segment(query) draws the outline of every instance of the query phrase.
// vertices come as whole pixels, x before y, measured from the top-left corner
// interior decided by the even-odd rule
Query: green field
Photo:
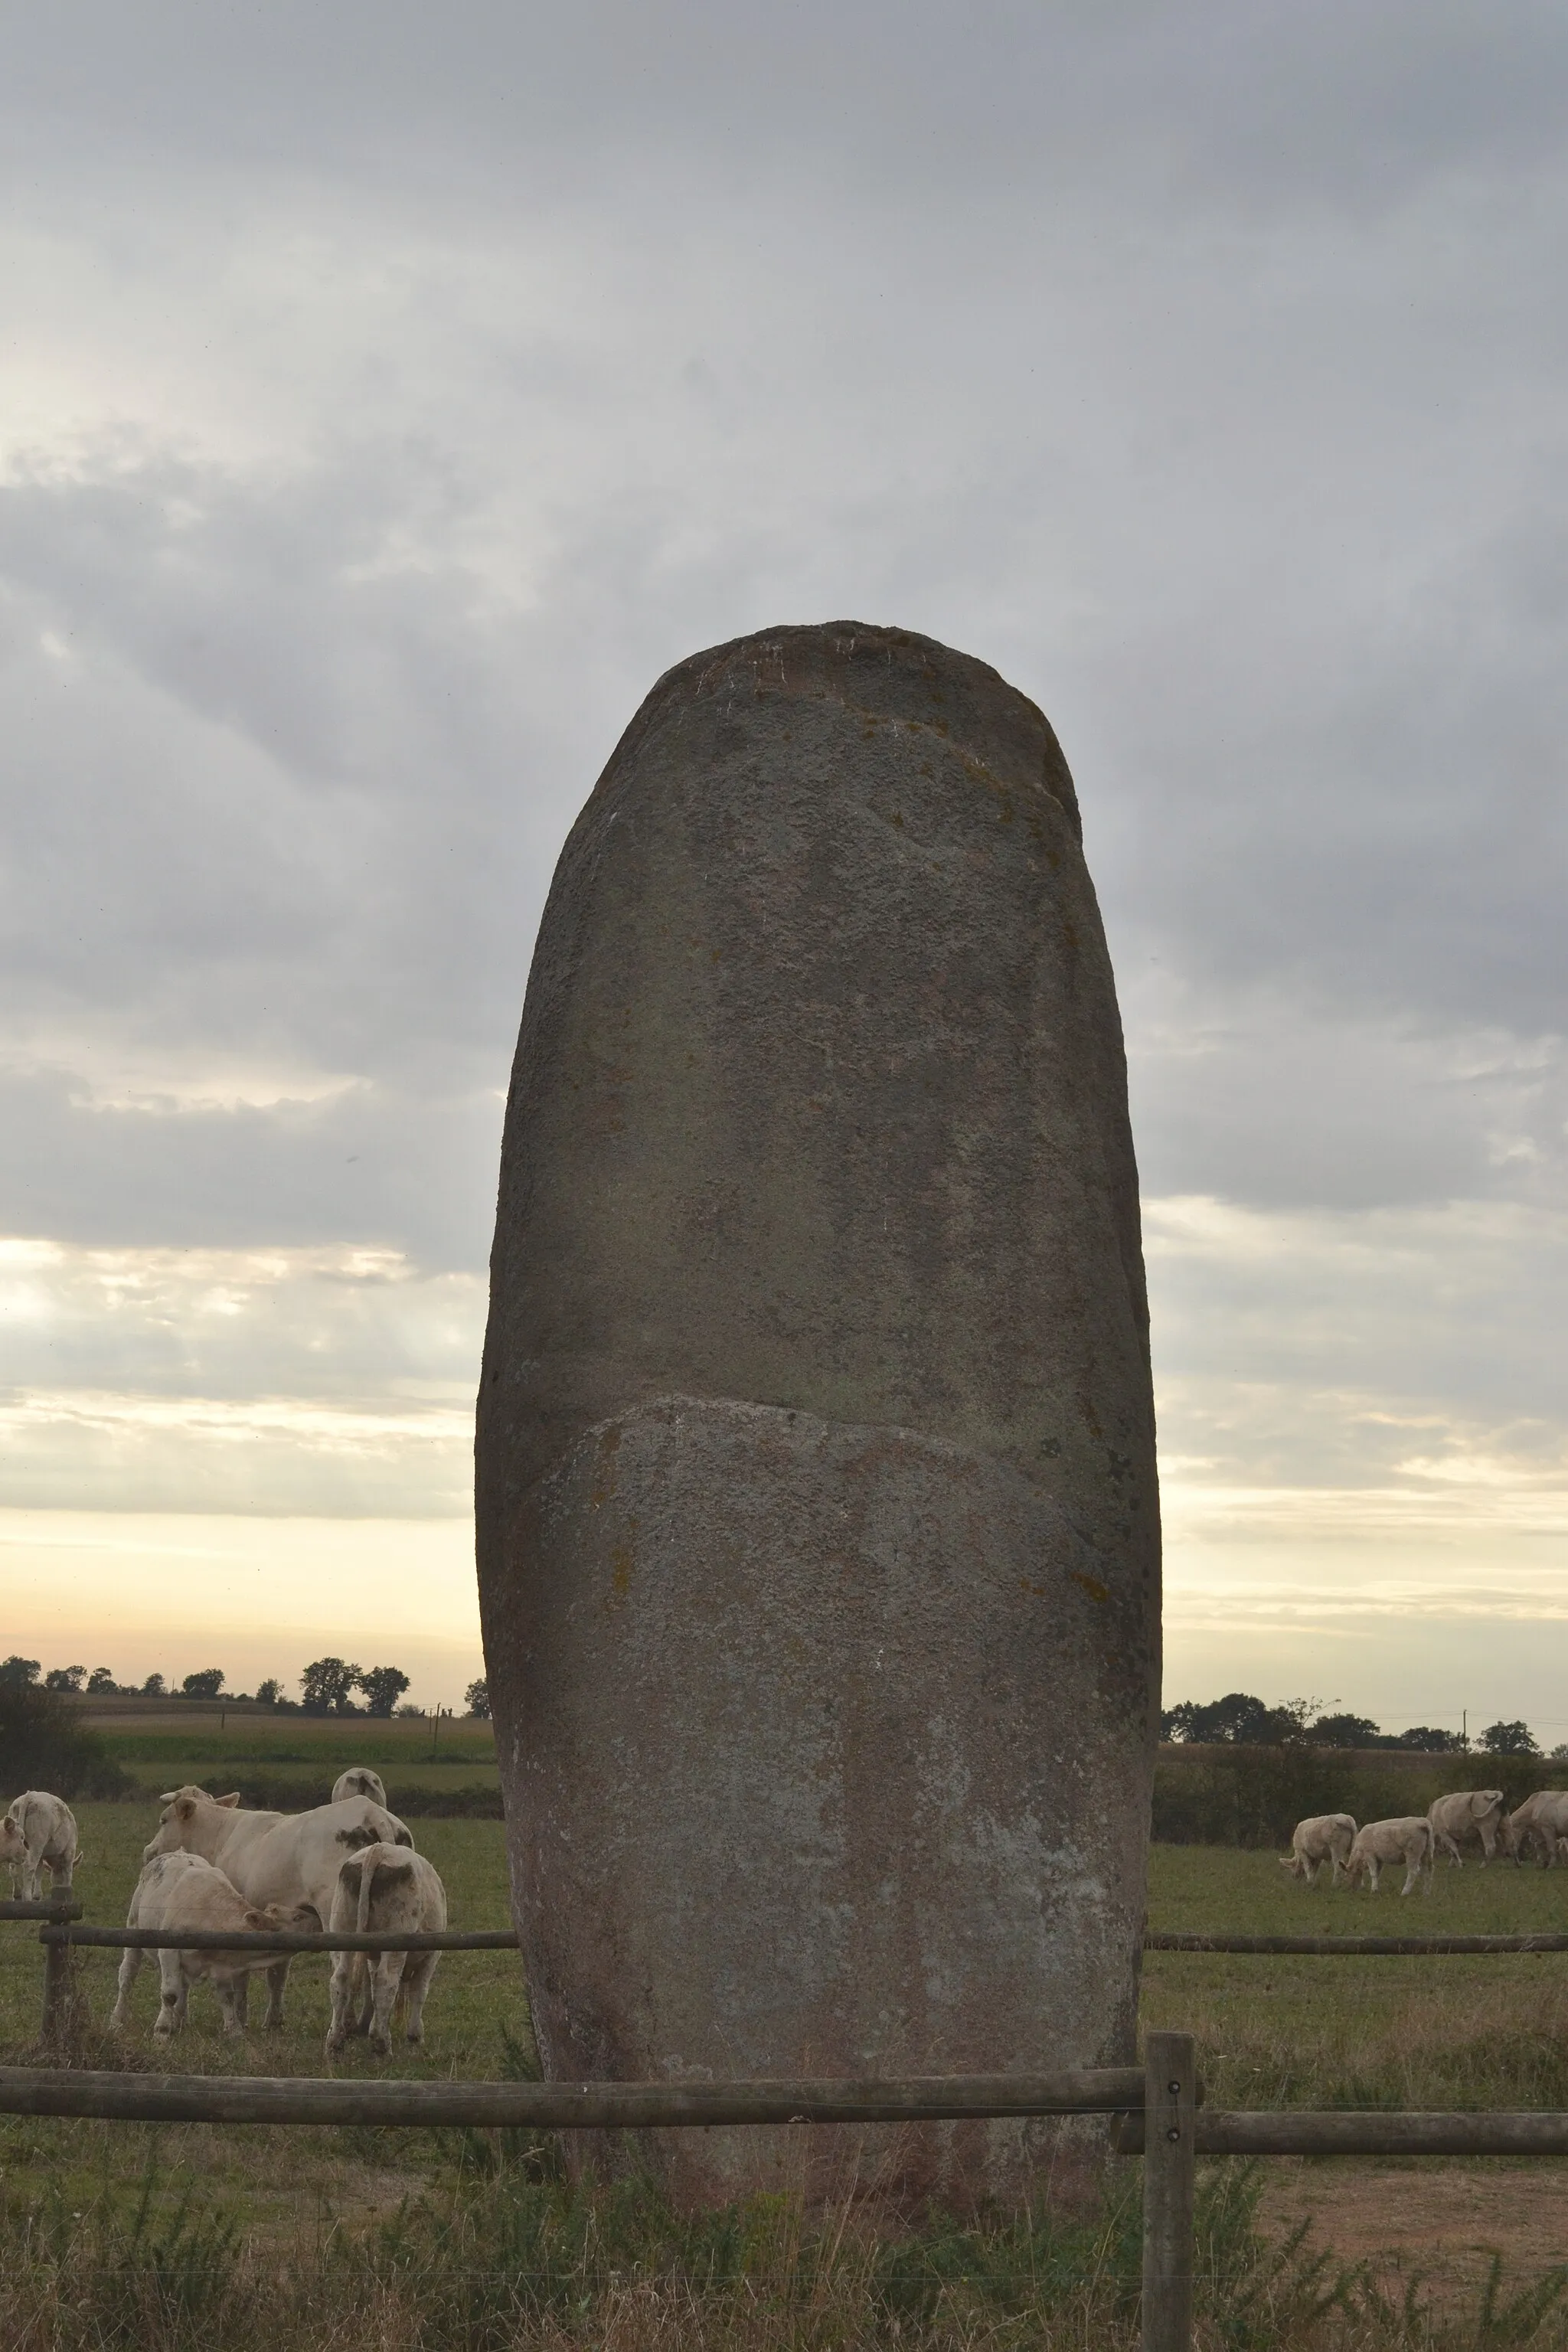
[[[261,2344],[261,2283],[285,2247],[299,2285],[287,2341],[502,2352],[511,2346],[736,2344],[759,2347],[1117,2345],[1131,2343],[1129,2210],[1089,2235],[929,2233],[905,2250],[922,2278],[935,2263],[952,2288],[913,2296],[920,2326],[889,2333],[886,2253],[850,2257],[842,2230],[828,2285],[820,2246],[778,2219],[732,2217],[721,2294],[711,2229],[699,2242],[648,2202],[587,2205],[536,2174],[549,2154],[495,2170],[495,2149],[479,2136],[447,2133],[125,2126],[10,2120],[0,2125],[0,2224],[39,2253],[0,2294],[0,2351],[73,2352],[90,2344]],[[1221,2105],[1568,2106],[1568,1957],[1348,1961],[1153,1953],[1144,1967],[1144,2021],[1196,2032],[1210,2101]],[[430,1997],[423,2051],[397,2042],[389,2066],[353,2043],[334,2069],[324,2058],[327,1961],[296,1963],[284,2032],[225,2042],[209,1993],[193,1995],[190,2029],[167,2050],[152,2045],[156,1976],[144,1966],[129,2047],[107,2032],[118,1955],[91,1953],[80,1964],[91,2018],[84,2062],[188,2071],[489,2077],[527,2064],[530,2042],[520,1962],[510,1953],[447,1956]],[[1276,2275],[1271,2237],[1247,2229],[1248,2199],[1331,2174],[1343,2200],[1384,2195],[1389,2167],[1277,2167],[1238,2191],[1233,2168],[1211,2168],[1206,2246],[1226,2276],[1205,2289],[1211,2344],[1352,2347],[1562,2342],[1555,2304],[1537,2326],[1522,2309],[1501,2335],[1417,2296],[1403,2316],[1376,2266],[1342,2280],[1337,2300],[1314,2320],[1310,2268],[1292,2256]],[[1568,1928],[1568,1871],[1439,1869],[1430,1895],[1307,1891],[1287,1878],[1271,1853],[1184,1846],[1152,1853],[1151,1924],[1173,1928],[1323,1932]],[[74,2244],[103,2296],[106,2263],[147,2285],[138,2242],[160,2277],[183,2242],[214,2247],[230,2228],[238,2240],[220,2260],[236,2302],[216,2336],[193,2307],[109,2321],[95,2303],[92,2332],[72,2335],[49,2301],[47,2243]],[[416,1833],[447,1881],[455,1926],[510,1925],[502,1831],[489,1821],[425,1820]],[[82,1804],[79,1893],[93,1920],[122,1917],[155,1806]],[[40,1953],[31,1930],[0,1927],[0,2041],[11,2063],[30,2055],[41,1991]],[[489,2295],[520,2228],[553,2283],[544,2314],[492,2296],[477,2315],[453,2284],[454,2247]],[[180,1732],[144,1728],[125,1736],[158,1750],[135,1759],[221,1787],[223,1758],[171,1755]],[[1552,2167],[1426,2167],[1426,2196],[1436,2174],[1513,2178],[1514,2196],[1555,2187]],[[355,2334],[341,2265],[351,2261],[377,2310],[379,2333]],[[385,1748],[351,1724],[341,1759],[395,1763],[401,1726]],[[298,1722],[263,1727],[284,1749]],[[1123,2200],[1136,2188],[1135,2166],[1116,2173]],[[1087,2263],[1094,2291],[1071,2284]],[[409,2264],[424,2283],[410,2305]],[[433,2335],[421,2313],[446,2314]]]
[[[1144,1957],[1144,2023],[1194,2032],[1212,2102],[1222,2106],[1369,2105],[1405,2107],[1568,2106],[1568,1955],[1371,1959],[1152,1953]],[[1152,1851],[1150,1918],[1152,1927],[1251,1933],[1367,1934],[1568,1932],[1568,1870],[1437,1867],[1430,1892],[1399,1897],[1400,1874],[1384,1873],[1381,1895],[1302,1888],[1267,1853],[1224,1848],[1156,1847]]]
[[[139,1787],[154,1792],[191,1778],[220,1793],[237,1784],[283,1789],[303,1802],[317,1801],[345,1766],[363,1763],[379,1771],[389,1788],[442,1797],[461,1790],[498,1790],[493,1732],[489,1725],[467,1719],[433,1724],[430,1720],[320,1717],[236,1710],[192,1717],[176,1707],[164,1711],[85,1717],[110,1754]]]

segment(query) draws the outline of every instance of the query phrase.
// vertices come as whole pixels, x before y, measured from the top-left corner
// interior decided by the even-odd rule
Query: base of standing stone
[[[666,1396],[591,1428],[532,1491],[513,1530],[516,1609],[486,1629],[492,1670],[504,1649],[520,1727],[500,1760],[535,2030],[549,2076],[668,2080],[1031,2071],[1127,2062],[1131,2053],[1148,1794],[1143,1757],[1123,1738],[1084,1739],[1084,1687],[1117,1685],[1138,1644],[1089,1549],[1047,1496],[993,1458],[900,1428],[851,1426],[771,1405]],[[618,2169],[650,2157],[679,2201],[700,2204],[764,2189],[971,2206],[1051,2190],[1076,2207],[1099,2185],[1104,2125],[1079,2121],[678,2132],[579,2152]],[[994,1662],[977,1685],[974,1655]]]

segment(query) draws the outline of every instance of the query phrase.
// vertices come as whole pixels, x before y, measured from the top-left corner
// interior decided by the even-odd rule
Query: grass
[[[381,1773],[389,1785],[445,1794],[458,1789],[498,1789],[493,1732],[485,1723],[442,1721],[437,1734],[429,1720],[318,1717],[240,1712],[191,1720],[174,1708],[165,1716],[87,1717],[111,1759],[144,1790],[153,1793],[192,1777],[218,1791],[241,1782],[282,1783],[305,1778],[326,1786],[350,1763],[366,1764]]]
[[[1220,2106],[1568,2107],[1568,1955],[1359,1959],[1152,1953],[1144,1956],[1143,2023],[1195,2032],[1210,2102]],[[1188,1846],[1152,1849],[1149,1920],[1155,1928],[1308,1934],[1568,1932],[1568,1870],[1437,1867],[1430,1893],[1401,1899],[1385,1874],[1382,1895],[1302,1888],[1267,1853]]]
[[[0,2123],[0,2352],[177,2351],[222,2343],[226,2352],[471,2352],[737,2346],[752,2352],[858,2352],[860,2346],[1114,2351],[1136,2343],[1136,2167],[1115,2168],[1108,2212],[1093,2226],[1009,2214],[968,2228],[937,2215],[900,2239],[869,2234],[853,2211],[810,2223],[786,2200],[763,2200],[690,2221],[668,2213],[646,2182],[585,2195],[562,2179],[551,2147],[462,2133],[114,2126],[8,2118]],[[1152,1953],[1145,1963],[1144,2021],[1194,2029],[1215,2105],[1568,2105],[1568,1958],[1348,1961]],[[1561,2272],[1515,2286],[1501,2273],[1458,2308],[1371,2269],[1342,2266],[1256,2227],[1258,2199],[1281,2168],[1204,2167],[1199,2340],[1205,2352],[1279,2346],[1329,2352],[1568,2343]],[[1336,1932],[1370,1927],[1493,1931],[1568,1927],[1568,1871],[1439,1871],[1429,1897],[1306,1891],[1265,1853],[1185,1846],[1153,1851],[1150,1917],[1156,1927]],[[384,2073],[360,2046],[325,2061],[326,1960],[296,1963],[284,2034],[225,2042],[209,1994],[193,1996],[191,2028],[168,2051],[151,2044],[155,1977],[142,1972],[133,2041],[115,2043],[105,2030],[117,1955],[91,1953],[81,1963],[92,2017],[86,2063],[213,2072]],[[391,2071],[419,2078],[493,2076],[528,2065],[529,2025],[519,1960],[504,1953],[448,1956],[436,1979],[421,2053],[398,2044]],[[416,1834],[447,1882],[454,1926],[510,1924],[500,1825],[489,1821],[425,1820]],[[82,1805],[80,1893],[93,1919],[121,1917],[154,1812],[134,1804]],[[0,1927],[0,2047],[9,2062],[26,2056],[37,2029],[42,1966],[30,1931]],[[225,1783],[212,1739],[206,1755],[161,1759],[213,1788]],[[350,1725],[341,1759],[377,1761],[362,1727]]]

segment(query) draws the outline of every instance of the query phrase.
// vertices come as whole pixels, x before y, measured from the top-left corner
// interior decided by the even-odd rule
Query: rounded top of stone
[[[784,697],[835,700],[874,718],[931,730],[1010,785],[1045,790],[1066,811],[1076,835],[1080,828],[1073,779],[1054,732],[1039,708],[987,664],[912,631],[845,620],[764,629],[692,655],[666,672],[655,685],[622,740],[618,753],[633,752],[649,731],[679,709],[710,701],[721,705]]]

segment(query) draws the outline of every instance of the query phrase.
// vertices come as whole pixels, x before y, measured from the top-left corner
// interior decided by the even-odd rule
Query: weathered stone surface
[[[846,625],[771,632],[694,658],[662,679],[624,738],[563,851],[535,954],[508,1114],[478,1443],[481,1597],[524,1953],[548,2071],[618,2076],[946,2071],[1107,2063],[1130,2054],[1157,1670],[1157,1502],[1136,1190],[1114,991],[1065,764],[1042,715],[984,666],[909,634]],[[905,2189],[1005,2194],[1047,2141],[1012,2127],[942,2126],[871,2155]],[[827,2160],[779,2134],[670,2135],[665,2158],[682,2194],[711,2195]]]

